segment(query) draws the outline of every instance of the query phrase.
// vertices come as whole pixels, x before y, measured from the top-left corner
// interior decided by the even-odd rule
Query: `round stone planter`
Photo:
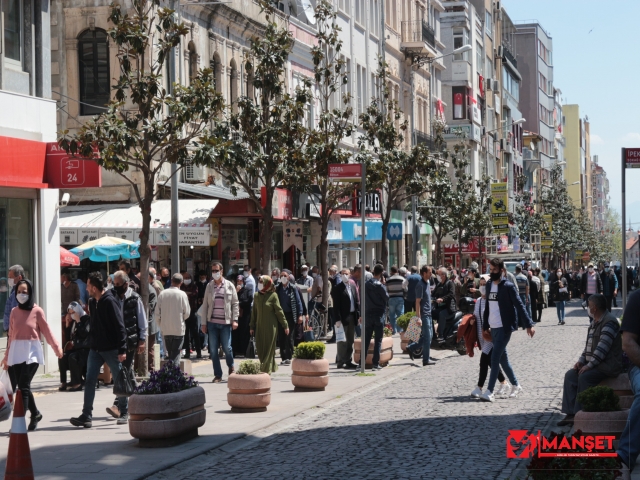
[[[384,337],[382,340],[380,358],[380,365],[386,365],[393,357],[393,337]],[[354,362],[360,365],[361,353],[361,339],[355,339],[354,344]],[[373,338],[369,346],[366,359],[366,366],[372,366],[374,345],[376,345]]]
[[[401,345],[402,353],[407,354],[408,352],[407,347],[410,342],[408,338],[405,337],[405,332],[401,332],[400,335],[401,341]]]
[[[271,378],[268,373],[263,373],[252,375],[241,375],[233,373],[228,378],[228,389],[227,400],[232,412],[245,413],[266,411],[271,399],[270,389],[271,387]]]
[[[580,411],[575,414],[574,421],[574,430],[581,430],[584,434],[613,435],[619,440],[621,434],[625,427],[629,412],[628,408],[623,410],[611,412],[588,412]]]
[[[315,360],[301,359],[294,358],[291,365],[292,371],[291,380],[295,391],[324,391],[329,381],[328,370],[329,372],[329,363],[327,359],[319,359]]]
[[[613,378],[608,378],[599,383],[600,386],[605,386],[609,387],[613,389],[615,394],[621,397],[622,396],[633,395],[630,384],[629,378],[627,373],[623,373]]]
[[[140,447],[165,447],[175,445],[196,437],[198,433],[198,428],[204,425],[206,418],[206,413],[204,406],[206,400],[204,389],[199,386],[176,393],[145,395],[132,395],[129,399],[128,409],[129,417],[129,429],[131,436],[138,439]]]

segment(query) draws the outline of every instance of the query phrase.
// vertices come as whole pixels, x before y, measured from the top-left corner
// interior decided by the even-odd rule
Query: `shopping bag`
[[[0,381],[4,387],[5,389],[10,403],[13,405],[14,398],[13,391],[9,375],[7,370],[2,370],[2,372],[0,375]]]
[[[5,421],[11,416],[12,406],[3,383],[0,382],[0,421]]]
[[[250,340],[247,349],[245,353],[245,358],[250,359],[254,359],[256,355],[255,337],[251,335]]]
[[[336,342],[346,342],[346,336],[343,325],[341,323],[339,326],[335,326]]]
[[[134,391],[137,386],[136,380],[132,369],[133,368],[129,369],[123,366],[114,380],[113,394],[118,397],[128,397],[132,395]]]
[[[304,333],[304,342],[311,342],[315,341],[315,338],[313,330],[306,330]]]
[[[418,324],[420,318],[416,316],[411,318],[404,335],[410,342],[418,342],[421,336],[422,332],[422,326]]]

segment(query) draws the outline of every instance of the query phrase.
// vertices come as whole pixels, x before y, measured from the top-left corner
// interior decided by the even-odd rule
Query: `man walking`
[[[92,413],[98,374],[102,365],[106,362],[115,378],[118,375],[126,358],[127,346],[127,337],[123,318],[122,309],[112,290],[104,290],[102,275],[96,272],[89,275],[87,288],[90,298],[89,302],[90,318],[90,346],[85,381],[83,409],[81,415],[70,419],[71,425],[87,428],[92,428]],[[127,424],[128,397],[118,397],[119,417],[117,424]]]
[[[198,359],[202,358],[198,324],[196,316],[198,308],[198,289],[197,285],[193,284],[190,273],[185,272],[183,276],[183,283],[181,287],[181,290],[186,293],[189,300],[190,310],[190,314],[185,323],[184,347],[185,351],[184,359],[190,359],[191,351],[191,344],[194,343],[197,356]]]
[[[602,280],[603,291],[606,301],[606,307],[607,311],[611,312],[613,299],[617,296],[618,284],[617,278],[614,272],[610,268],[610,264],[607,262],[605,262],[603,271],[600,275]]]
[[[180,290],[183,280],[183,276],[177,273],[172,276],[170,288],[163,290],[158,297],[156,308],[157,321],[158,325],[162,332],[166,352],[168,360],[173,361],[176,366],[179,366],[181,352],[185,331],[185,320],[189,318],[190,312],[189,300],[186,293]]]
[[[278,326],[278,342],[280,349],[281,361],[281,365],[289,365],[293,356],[295,329],[295,324],[303,322],[303,308],[298,289],[290,283],[289,271],[285,269],[280,275],[280,281],[276,288],[277,295],[289,327],[288,329],[289,333],[287,335],[281,325]]]
[[[432,269],[428,266],[423,266],[420,271],[421,279],[417,285],[414,294],[416,299],[414,307],[416,312],[420,317],[420,323],[422,327],[422,332],[421,339],[408,345],[407,350],[412,360],[415,360],[415,349],[420,347],[420,340],[422,343],[423,366],[435,365],[435,361],[430,356],[430,348],[433,332],[431,302],[431,286],[430,282],[432,274]]]
[[[335,328],[342,326],[344,329],[346,341],[337,343],[337,368],[356,369],[357,365],[352,362],[353,349],[355,334],[355,327],[360,317],[360,303],[357,289],[354,282],[350,278],[350,273],[349,269],[343,269],[341,273],[341,282],[336,284],[335,288],[332,288],[331,293],[335,318]]]
[[[520,298],[522,302],[525,306],[530,318],[531,316],[529,285],[528,277],[523,273],[521,265],[516,265],[515,270],[516,274],[515,275],[516,284]],[[523,322],[521,327],[525,328],[525,324]]]
[[[372,278],[366,282],[365,295],[366,293],[365,314],[365,337],[361,352],[366,356],[373,335],[375,332],[374,349],[372,363],[372,370],[381,370],[379,363],[384,326],[384,320],[388,305],[389,297],[386,289],[381,280],[384,269],[382,265],[376,264],[374,269]]]
[[[208,336],[208,346],[213,365],[214,373],[213,383],[220,383],[223,375],[219,356],[219,349],[222,345],[229,375],[235,372],[233,354],[231,347],[231,331],[238,328],[239,304],[236,287],[222,276],[222,263],[214,262],[211,267],[212,281],[207,285],[202,305],[198,312],[201,318],[202,332]]]
[[[590,296],[594,294],[603,292],[602,284],[602,280],[599,274],[594,268],[594,264],[589,262],[587,272],[582,276],[581,285],[581,290],[583,293],[582,298],[586,305]]]
[[[386,281],[386,286],[389,297],[389,309],[388,307],[389,322],[391,326],[393,334],[397,333],[396,321],[404,312],[404,284],[406,280],[399,272],[398,268],[395,265],[390,268],[391,276]]]
[[[529,336],[533,337],[535,333],[534,325],[521,300],[514,284],[503,279],[504,261],[498,258],[493,258],[490,263],[490,276],[491,282],[487,287],[487,303],[484,313],[483,330],[490,332],[494,347],[491,357],[491,369],[488,388],[480,397],[484,401],[494,402],[493,390],[501,367],[511,382],[512,387],[509,397],[514,398],[523,391],[510,364],[506,349],[512,333],[518,329],[518,320],[527,327],[527,332]]]
[[[406,293],[404,309],[405,313],[413,311],[416,304],[416,289],[418,285],[421,280],[421,275],[418,274],[418,269],[416,266],[412,266],[410,270],[410,275],[407,276],[406,281]],[[416,311],[417,315],[420,316],[419,311]]]

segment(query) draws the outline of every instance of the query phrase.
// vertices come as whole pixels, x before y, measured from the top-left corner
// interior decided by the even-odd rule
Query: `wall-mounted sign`
[[[95,161],[71,157],[54,142],[52,143],[47,143],[46,154],[45,174],[46,176],[45,180],[49,185],[50,188],[58,188],[65,189],[78,188],[101,187],[101,168]]]

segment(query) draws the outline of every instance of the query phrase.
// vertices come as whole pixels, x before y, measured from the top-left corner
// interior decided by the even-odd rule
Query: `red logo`
[[[548,437],[541,435],[540,430],[534,435],[525,430],[509,430],[509,434],[506,440],[506,458],[557,457],[617,457],[613,444],[616,436],[608,435],[583,435],[581,431],[576,431],[573,436],[566,436],[562,434],[553,433]]]
[[[540,432],[536,435],[530,434],[525,430],[509,430],[509,435],[506,441],[506,448],[507,458],[528,458],[532,457],[535,450],[538,445],[538,443]]]

